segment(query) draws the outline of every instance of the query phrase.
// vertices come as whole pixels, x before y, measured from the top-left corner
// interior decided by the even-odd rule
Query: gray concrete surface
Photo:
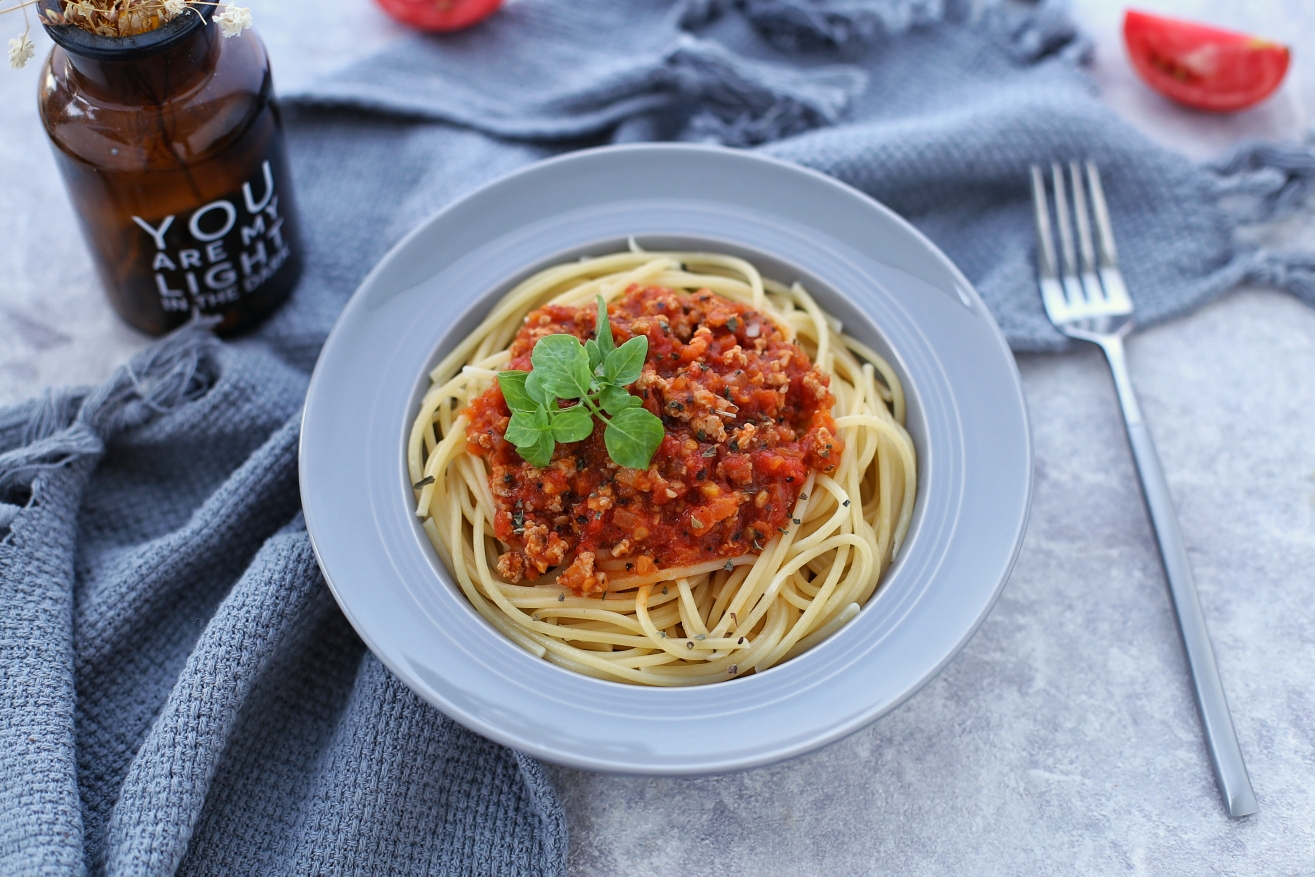
[[[625,875],[984,874],[1315,875],[1315,312],[1280,293],[1248,288],[1185,319],[1138,335],[1129,344],[1131,367],[1174,494],[1244,754],[1259,797],[1258,815],[1230,821],[1218,801],[1158,560],[1106,369],[1094,349],[1062,357],[1022,357],[1019,361],[1035,434],[1037,478],[1031,522],[1018,565],[991,617],[947,670],[898,710],[851,738],[789,763],[736,775],[692,780],[620,778],[554,768],[570,816],[572,877]],[[0,77],[0,403],[17,401],[53,385],[99,381],[147,340],[119,323],[103,300],[35,114],[35,66]],[[1149,0],[1141,6],[1209,20],[1284,40],[1297,50],[1288,83],[1268,105],[1231,117],[1206,117],[1172,107],[1139,85],[1121,56],[1118,4],[1079,0],[1074,11],[1098,43],[1096,74],[1107,101],[1151,136],[1196,158],[1208,158],[1245,137],[1297,138],[1315,121],[1315,72],[1304,54],[1315,47],[1315,7],[1300,0],[1240,4],[1217,0]],[[363,0],[251,0],[258,26],[271,49],[279,81],[288,88],[385,44],[399,32]],[[1268,234],[1293,246],[1315,249],[1315,222],[1299,218]]]

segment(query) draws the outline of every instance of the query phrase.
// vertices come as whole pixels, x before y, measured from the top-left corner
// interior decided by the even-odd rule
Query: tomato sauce
[[[663,421],[666,434],[646,471],[620,467],[607,454],[600,422],[584,441],[557,445],[548,467],[534,468],[503,437],[511,415],[496,383],[468,406],[467,449],[486,460],[496,509],[495,534],[512,548],[498,559],[498,571],[511,582],[533,579],[569,561],[557,581],[581,595],[606,591],[608,577],[638,574],[759,552],[776,535],[794,525],[789,516],[810,471],[832,472],[844,447],[835,429],[829,380],[773,322],[748,307],[705,290],[691,294],[658,287],[631,286],[608,310],[616,345],[642,334],[649,340],[644,372],[628,390]],[[597,307],[549,305],[529,313],[510,348],[510,369],[531,370],[531,351],[539,337],[566,332],[583,341],[593,337]]]

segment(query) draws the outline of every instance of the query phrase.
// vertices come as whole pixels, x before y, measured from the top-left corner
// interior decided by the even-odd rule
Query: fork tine
[[[1050,223],[1050,213],[1043,172],[1037,164],[1030,167],[1035,226],[1038,244],[1038,279],[1046,311],[1052,321],[1061,322],[1068,311],[1068,306],[1060,283],[1055,246]]]
[[[1101,247],[1101,268],[1118,268],[1119,254],[1114,245],[1114,230],[1110,225],[1110,208],[1105,203],[1105,190],[1101,186],[1101,172],[1095,166],[1095,162],[1087,162],[1086,167],[1086,179],[1091,188],[1091,209],[1095,214],[1095,233],[1099,247]]]
[[[1074,161],[1069,163],[1069,178],[1072,190],[1078,247],[1081,257],[1081,284],[1088,302],[1092,304],[1102,304],[1105,297],[1096,273],[1095,256],[1092,238],[1092,233],[1082,178],[1078,163]]]
[[[1108,209],[1104,196],[1098,169],[1093,162],[1087,161],[1086,166],[1088,182],[1091,190],[1093,211],[1096,219],[1097,242],[1100,250],[1100,268],[1117,268],[1117,254]]]
[[[1068,200],[1062,167],[1059,163],[1053,163],[1051,168],[1055,200],[1056,216],[1060,240],[1063,270],[1062,277],[1063,287],[1071,307],[1080,309],[1086,302],[1079,280],[1079,272],[1071,227]]]
[[[1101,283],[1110,306],[1125,313],[1133,311],[1133,306],[1117,264],[1117,253],[1108,210],[1097,166],[1089,160],[1086,164],[1087,180],[1091,193],[1092,207],[1096,222],[1096,241],[1099,252],[1099,271]]]
[[[1085,194],[1080,170],[1077,162],[1069,162],[1069,178],[1072,189],[1079,251],[1081,256],[1081,266],[1083,271],[1094,271],[1095,258]]]
[[[1031,165],[1031,175],[1034,215],[1039,246],[1038,252],[1039,272],[1043,277],[1057,279],[1059,275],[1054,244],[1049,218],[1049,210],[1046,195],[1044,178],[1039,166]]]

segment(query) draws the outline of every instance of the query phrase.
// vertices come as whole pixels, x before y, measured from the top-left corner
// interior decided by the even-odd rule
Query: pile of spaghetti
[[[407,460],[423,527],[473,607],[507,637],[541,658],[583,674],[624,682],[668,686],[715,682],[766,669],[814,646],[852,619],[871,595],[908,531],[916,489],[915,449],[904,427],[904,395],[896,374],[881,357],[844,333],[803,288],[767,280],[743,259],[718,254],[635,251],[553,266],[518,284],[435,370],[411,432]],[[496,380],[502,370],[531,370],[531,355],[539,338],[562,333],[586,342],[595,336],[600,295],[617,344],[643,335],[649,344],[642,372],[628,389],[645,409],[661,418],[664,434],[646,469],[626,468],[609,458],[600,423],[584,440],[556,443],[547,466],[535,467],[504,437],[512,414]]]

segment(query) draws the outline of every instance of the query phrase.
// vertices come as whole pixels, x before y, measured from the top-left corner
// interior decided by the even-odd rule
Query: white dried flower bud
[[[164,0],[163,7],[165,14],[171,19],[183,13],[187,9],[187,4],[186,0]]]
[[[250,27],[252,22],[252,16],[249,8],[234,6],[227,6],[224,11],[214,16],[214,21],[220,24],[221,30],[224,37],[231,37],[239,35],[243,30]]]
[[[35,47],[26,32],[19,37],[10,39],[8,43],[8,58],[11,67],[16,69],[24,67],[27,61],[34,57]]]

